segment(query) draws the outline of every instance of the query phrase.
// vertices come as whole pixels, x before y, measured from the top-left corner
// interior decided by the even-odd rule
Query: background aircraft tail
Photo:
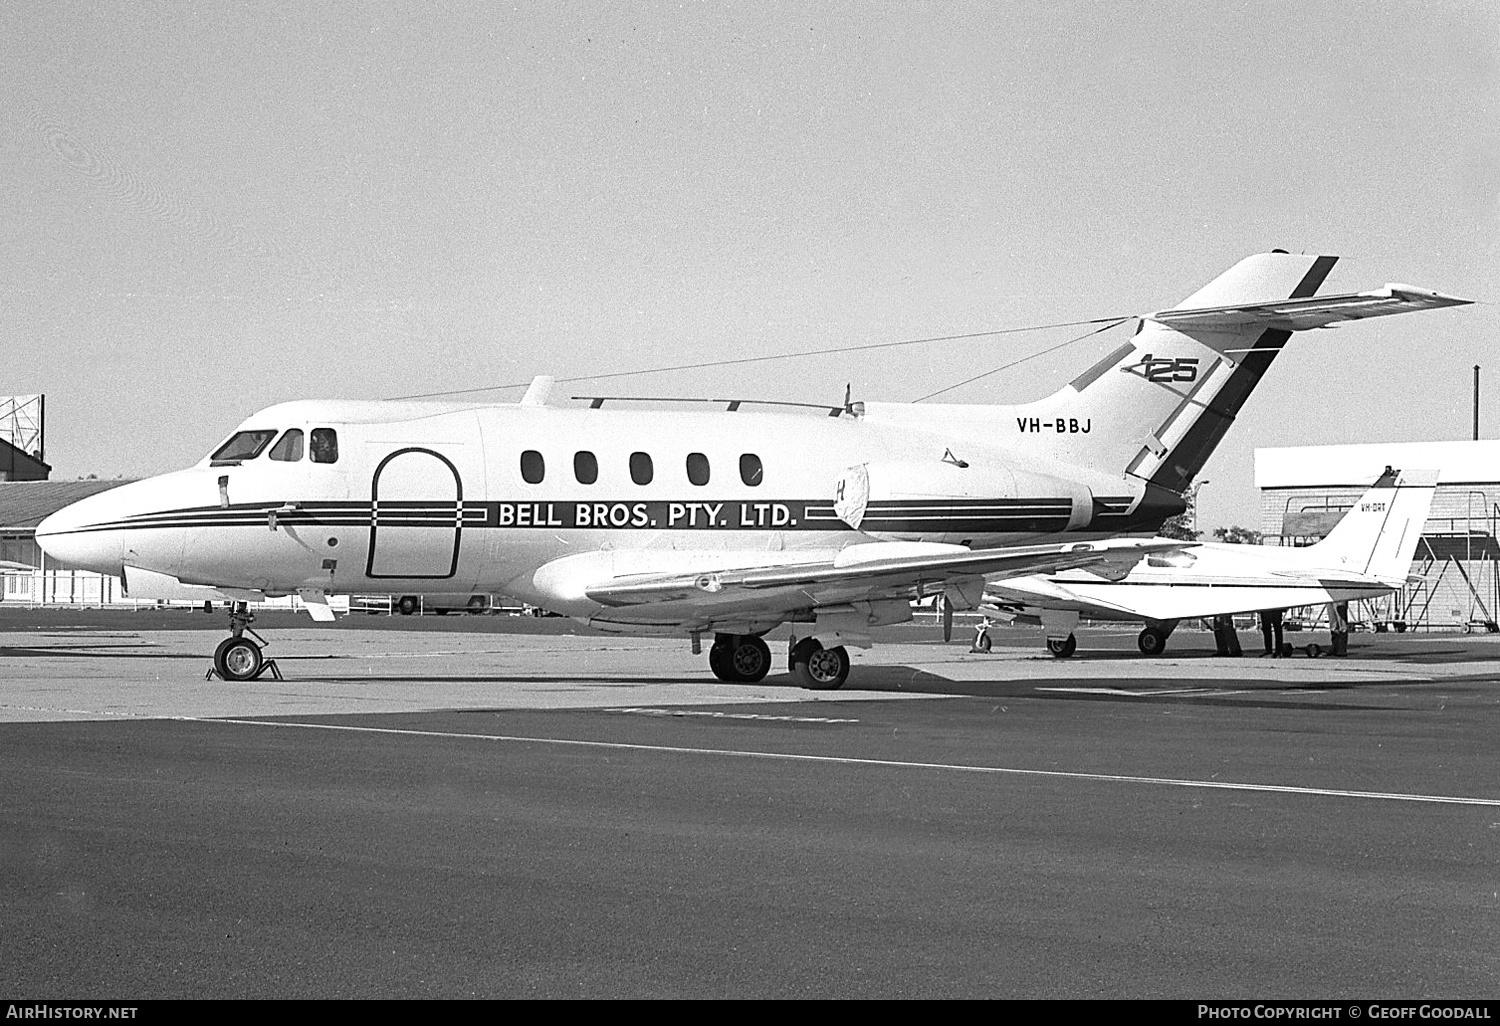
[[[1438,471],[1418,470],[1400,472],[1387,468],[1378,481],[1356,502],[1328,535],[1306,551],[1317,567],[1365,574],[1392,581],[1405,581],[1433,500]]]

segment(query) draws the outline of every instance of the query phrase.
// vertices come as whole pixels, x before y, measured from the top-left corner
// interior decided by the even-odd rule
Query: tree
[[[1167,520],[1158,532],[1158,536],[1175,540],[1196,541],[1201,533],[1196,528],[1196,518],[1195,505],[1197,488],[1192,488],[1180,495],[1186,504],[1186,508],[1184,512]]]
[[[1214,537],[1222,542],[1230,544],[1240,544],[1257,545],[1261,543],[1263,536],[1261,532],[1237,526],[1215,528],[1213,533]]]

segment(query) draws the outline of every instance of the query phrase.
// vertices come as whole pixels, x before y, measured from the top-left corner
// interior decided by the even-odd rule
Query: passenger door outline
[[[366,576],[373,579],[449,579],[456,575],[460,551],[463,511],[463,482],[454,463],[437,451],[421,447],[407,447],[391,453],[382,459],[371,476],[371,519]],[[387,497],[381,500],[382,475],[387,475]],[[451,482],[440,472],[445,467]]]

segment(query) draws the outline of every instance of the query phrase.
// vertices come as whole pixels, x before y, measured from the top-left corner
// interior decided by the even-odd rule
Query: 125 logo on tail
[[[1136,374],[1153,383],[1193,382],[1197,379],[1199,359],[1195,357],[1157,358],[1148,353],[1142,356],[1138,363],[1121,368],[1122,372]]]

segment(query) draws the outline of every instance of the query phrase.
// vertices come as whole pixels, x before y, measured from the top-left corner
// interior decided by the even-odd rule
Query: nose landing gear
[[[249,611],[247,602],[233,602],[230,608],[230,624],[231,636],[219,644],[214,655],[212,668],[205,673],[205,681],[217,676],[225,681],[245,681],[257,679],[268,671],[276,680],[284,679],[274,659],[264,659],[261,648],[268,642],[249,626],[255,617]],[[247,633],[255,638],[260,644],[243,636]]]

